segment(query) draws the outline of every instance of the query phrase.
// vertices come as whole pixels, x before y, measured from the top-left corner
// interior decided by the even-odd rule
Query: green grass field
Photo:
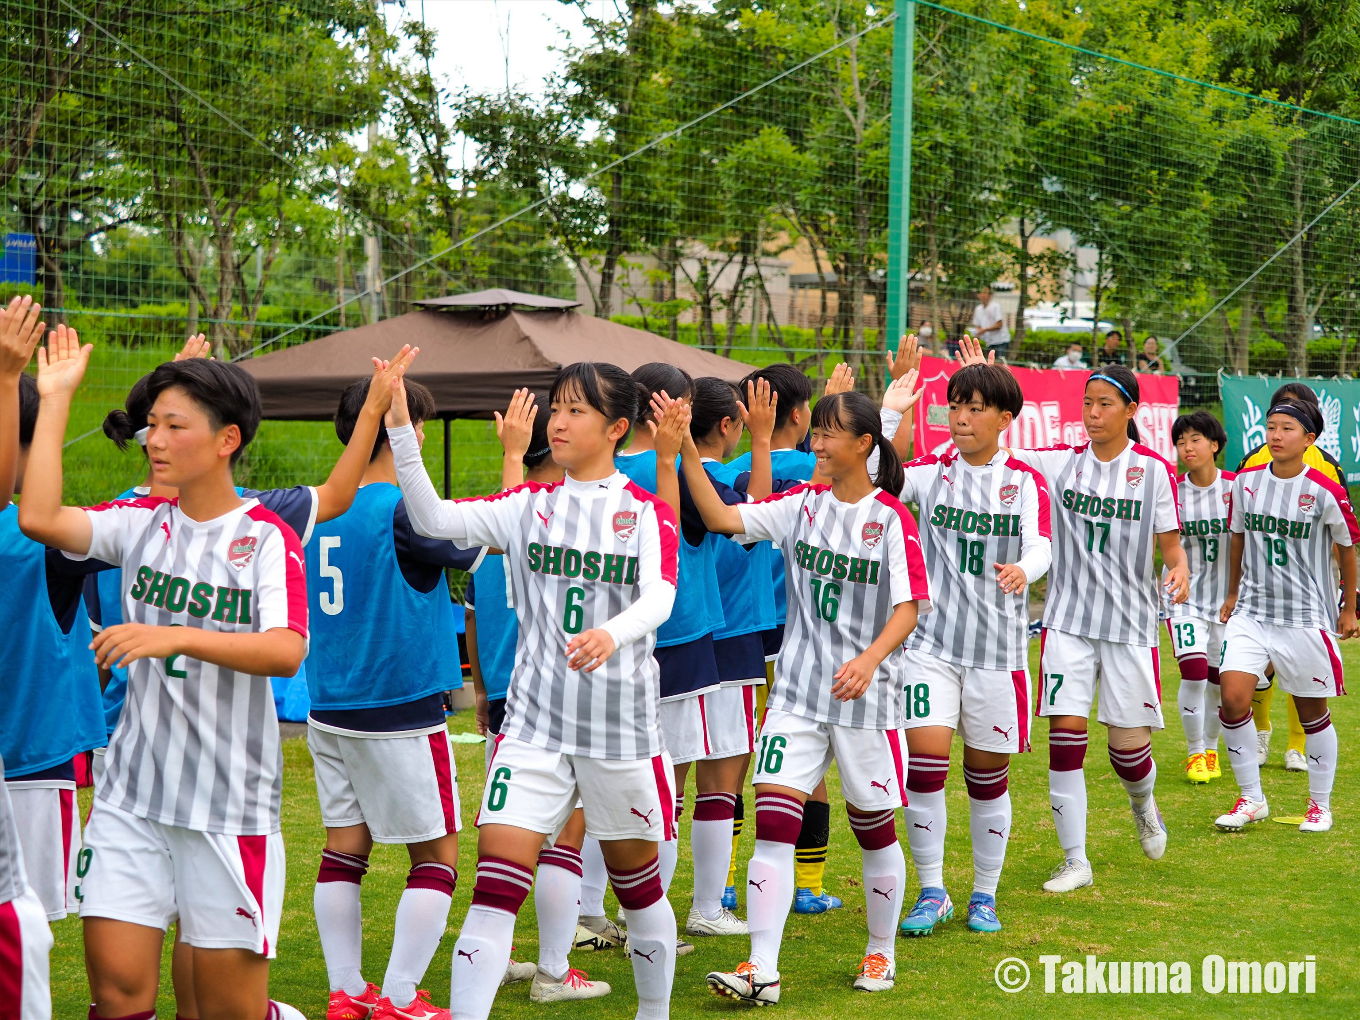
[[[926,940],[898,940],[898,979],[895,991],[870,997],[849,987],[865,942],[859,852],[833,792],[832,839],[826,886],[844,898],[845,909],[818,917],[790,916],[781,961],[784,997],[776,1010],[797,1017],[889,1016],[909,1012],[941,1018],[1120,1017],[1348,1018],[1360,1015],[1360,841],[1356,837],[1360,806],[1360,703],[1347,697],[1332,705],[1343,754],[1333,805],[1338,825],[1330,834],[1308,837],[1289,826],[1266,821],[1237,836],[1217,833],[1211,819],[1231,806],[1236,790],[1229,779],[1193,788],[1181,778],[1184,743],[1175,711],[1176,671],[1168,647],[1162,648],[1168,728],[1153,740],[1160,774],[1158,798],[1171,834],[1165,859],[1149,863],[1139,850],[1123,791],[1108,765],[1102,728],[1093,724],[1087,769],[1091,811],[1087,847],[1097,870],[1095,886],[1061,898],[1039,888],[1060,857],[1047,803],[1045,725],[1039,724],[1032,754],[1016,757],[1010,780],[1016,819],[998,903],[1005,930],[994,936],[977,935],[955,920]],[[318,1020],[326,1013],[327,981],[312,910],[312,888],[323,838],[308,752],[302,739],[286,741],[283,824],[290,859],[288,891],[271,994]],[[1044,994],[1040,955],[1080,959],[1092,953],[1104,961],[1187,961],[1193,974],[1191,994],[1137,995],[1061,994]],[[628,962],[619,952],[573,954],[572,964],[614,984],[613,995],[590,1003],[531,1007],[526,984],[501,990],[494,1017],[632,1018],[636,1003]],[[1201,960],[1211,953],[1233,960],[1286,962],[1316,955],[1316,994],[1212,995],[1201,988]],[[390,946],[393,914],[409,864],[403,847],[376,847],[364,888],[366,977],[380,982]],[[706,994],[703,977],[709,969],[730,969],[746,955],[747,939],[704,941],[678,962],[672,1008],[676,1020],[724,1015],[742,1009]],[[84,1018],[88,1005],[78,919],[70,918],[54,926],[56,945],[52,957],[55,1017]],[[950,819],[945,878],[956,903],[965,904],[972,886],[967,801],[957,748],[948,786]],[[475,830],[463,831],[459,884],[447,934],[424,982],[437,1004],[446,1005],[452,945],[470,898],[475,858]],[[1262,775],[1274,812],[1301,815],[1306,799],[1306,776],[1284,773],[1285,706],[1276,698],[1272,758]],[[482,746],[456,744],[464,818],[471,819],[482,792]],[[994,982],[994,968],[1005,957],[1020,957],[1032,970],[1032,983],[1016,995],[1001,992]],[[533,960],[537,944],[532,895],[519,918],[515,956]],[[671,897],[682,922],[689,905],[690,872],[686,837]],[[1348,671],[1360,677],[1360,643],[1342,645]],[[167,960],[159,1016],[174,1017]],[[473,728],[470,712],[450,720],[455,732]],[[747,852],[755,835],[750,824],[742,841]],[[908,888],[916,883],[908,855]]]

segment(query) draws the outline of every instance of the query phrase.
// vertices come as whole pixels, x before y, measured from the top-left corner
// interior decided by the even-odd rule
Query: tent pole
[[[443,420],[443,457],[444,461],[443,494],[446,500],[451,498],[451,419],[446,416]]]

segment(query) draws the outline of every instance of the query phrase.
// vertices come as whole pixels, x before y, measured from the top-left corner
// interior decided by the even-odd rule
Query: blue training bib
[[[473,575],[469,590],[475,617],[477,650],[482,681],[488,700],[500,700],[506,697],[514,664],[519,630],[516,612],[507,605],[507,584],[504,555],[487,555]]]

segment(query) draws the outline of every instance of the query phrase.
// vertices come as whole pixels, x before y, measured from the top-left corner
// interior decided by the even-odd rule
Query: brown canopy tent
[[[714,376],[736,382],[752,370],[750,366],[640,330],[575,312],[573,302],[503,290],[492,290],[420,301],[423,309],[240,362],[259,384],[265,418],[287,420],[331,420],[343,388],[372,372],[371,356],[388,357],[408,343],[421,349],[409,375],[432,391],[440,418],[492,418],[492,412],[505,409],[515,388],[528,387],[544,397],[561,366],[580,361],[609,361],[629,371],[649,362],[667,362],[695,376]]]

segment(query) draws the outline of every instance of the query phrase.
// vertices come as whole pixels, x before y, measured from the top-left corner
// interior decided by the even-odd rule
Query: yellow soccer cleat
[[[1210,780],[1222,778],[1222,773],[1219,764],[1219,757],[1216,750],[1208,750],[1204,754],[1207,775]]]
[[[1187,780],[1193,784],[1207,784],[1211,778],[1207,767],[1205,754],[1201,752],[1191,755],[1183,761]]]

